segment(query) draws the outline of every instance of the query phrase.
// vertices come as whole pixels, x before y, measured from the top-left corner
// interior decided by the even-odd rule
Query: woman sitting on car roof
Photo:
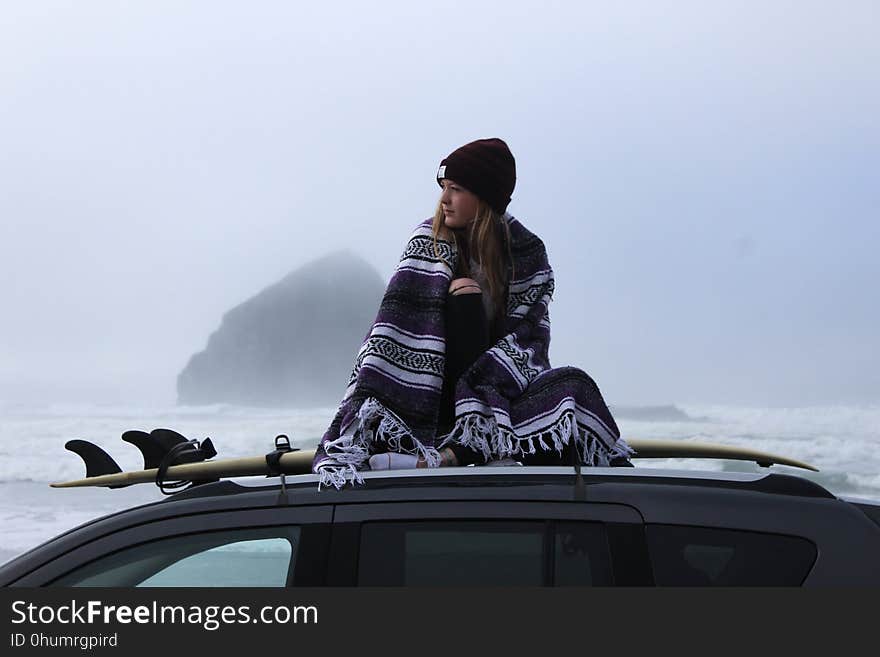
[[[554,289],[554,278],[543,242],[506,211],[515,185],[515,159],[504,141],[493,137],[464,144],[441,161],[436,178],[442,190],[434,216],[421,222],[412,235],[384,295],[376,319],[359,352],[342,403],[318,447],[312,467],[323,484],[340,488],[349,480],[363,481],[359,471],[496,463],[553,464],[626,465],[632,450],[625,444],[595,382],[584,371],[571,367],[551,368],[548,356],[550,329],[548,308]]]

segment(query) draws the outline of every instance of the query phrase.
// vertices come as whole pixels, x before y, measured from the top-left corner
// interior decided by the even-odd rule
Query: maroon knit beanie
[[[437,174],[438,185],[444,178],[457,182],[485,201],[501,215],[505,212],[516,183],[515,160],[506,143],[498,137],[473,141],[458,148],[441,161]]]

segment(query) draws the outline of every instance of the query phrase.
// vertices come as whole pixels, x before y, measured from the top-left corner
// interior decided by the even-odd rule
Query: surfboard
[[[666,440],[633,440],[626,441],[637,452],[632,458],[696,458],[741,460],[754,462],[763,467],[777,464],[818,471],[814,466],[789,458],[736,446]],[[257,476],[274,474],[267,463],[265,455],[213,460],[170,466],[167,471],[166,480],[198,481],[243,476]],[[141,483],[155,483],[158,468],[111,473],[69,481],[49,484],[52,488],[93,487],[118,487]],[[315,449],[286,452],[279,457],[278,463],[280,472],[293,475],[309,473]]]
[[[712,443],[690,442],[671,440],[638,440],[634,439],[626,441],[637,453],[631,458],[696,458],[738,460],[753,462],[763,467],[768,467],[772,465],[784,465],[819,472],[818,468],[804,462],[789,458],[739,446],[725,445]]]

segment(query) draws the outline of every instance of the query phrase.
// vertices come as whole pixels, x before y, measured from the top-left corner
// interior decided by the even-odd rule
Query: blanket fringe
[[[621,457],[626,458],[630,458],[636,454],[636,450],[626,443],[627,442],[621,436],[615,444],[613,449],[611,450],[610,457],[612,459]]]
[[[323,466],[318,468],[319,484],[319,488],[332,486],[338,490],[342,488],[348,481],[364,484],[363,477],[357,469],[352,466],[345,467],[329,466]]]
[[[388,451],[416,455],[425,460],[427,467],[434,468],[439,467],[441,459],[437,448],[426,446],[416,439],[403,421],[375,398],[370,397],[364,400],[357,412],[356,425],[352,435],[346,435],[325,444],[325,450],[329,458],[324,465],[318,466],[319,486],[332,486],[339,490],[347,483],[356,483],[363,484],[363,478],[360,472],[364,467],[371,454],[371,446],[384,441]],[[403,446],[405,441],[412,443],[416,447],[408,449]]]
[[[499,427],[495,418],[472,413],[459,419],[440,447],[441,449],[451,444],[459,444],[483,454],[487,461],[536,453],[539,448],[544,451],[554,450],[561,456],[564,448],[573,440],[583,463],[598,466],[607,466],[614,458],[631,456],[635,451],[620,437],[610,449],[594,434],[589,431],[583,432],[579,431],[574,411],[568,411],[562,415],[552,428],[546,431],[529,435],[519,436],[509,429]]]

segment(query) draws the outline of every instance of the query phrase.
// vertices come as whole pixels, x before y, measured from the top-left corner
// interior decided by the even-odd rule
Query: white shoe
[[[370,470],[386,470],[413,469],[417,468],[418,456],[414,455],[389,452],[373,455],[369,460]]]
[[[521,465],[520,463],[509,457],[504,458],[485,462],[485,466],[494,467],[512,466]]]

